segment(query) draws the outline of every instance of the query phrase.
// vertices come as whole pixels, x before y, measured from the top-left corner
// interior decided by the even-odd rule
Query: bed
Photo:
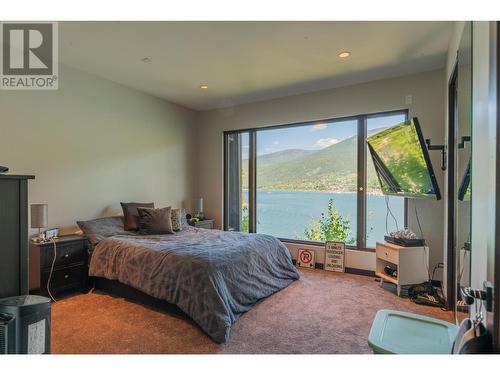
[[[165,235],[133,235],[119,234],[103,239],[94,247],[89,268],[89,275],[101,280],[130,287],[158,301],[174,305],[184,312],[208,335],[217,343],[227,342],[233,324],[241,314],[249,310],[262,299],[286,287],[299,277],[288,250],[279,240],[272,236],[266,235],[203,229],[186,226],[182,231]],[[95,285],[111,285],[102,282]]]

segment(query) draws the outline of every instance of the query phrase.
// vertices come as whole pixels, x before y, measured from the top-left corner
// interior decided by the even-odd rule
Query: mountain
[[[270,165],[275,165],[282,162],[287,163],[297,159],[299,159],[316,151],[311,150],[293,149],[288,149],[286,150],[280,151],[272,153],[262,155],[257,158],[260,166],[264,167]]]
[[[295,190],[334,191],[356,191],[357,185],[357,137],[353,136],[337,143],[319,150],[290,149],[263,155],[257,157],[257,189]],[[370,190],[378,189],[378,181],[370,162],[367,179]],[[246,168],[243,172],[244,177],[247,173]]]

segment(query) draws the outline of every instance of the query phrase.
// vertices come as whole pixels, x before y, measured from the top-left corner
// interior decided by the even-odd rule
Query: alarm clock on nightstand
[[[53,228],[55,229],[50,229],[45,231],[45,241],[48,241],[59,236],[59,228]]]

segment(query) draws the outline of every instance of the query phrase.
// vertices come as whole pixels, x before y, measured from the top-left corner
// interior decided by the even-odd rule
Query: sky
[[[257,154],[262,155],[290,149],[318,150],[339,142],[357,134],[357,120],[344,121],[331,123],[326,122],[313,125],[300,126],[296,127],[261,130],[257,131]],[[383,117],[369,119],[367,124],[368,130],[396,125],[404,120],[404,116],[400,115]],[[244,159],[247,154],[248,144],[248,137],[243,137],[243,149]]]

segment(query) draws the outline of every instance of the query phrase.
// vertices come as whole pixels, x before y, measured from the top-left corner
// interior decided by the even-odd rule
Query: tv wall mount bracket
[[[464,149],[465,147],[465,142],[471,142],[471,136],[462,136],[460,141],[457,146],[458,149]]]
[[[447,167],[446,150],[446,146],[444,145],[432,145],[430,139],[425,139],[426,146],[429,151],[433,151],[437,150],[441,151],[441,168],[444,172],[445,171]]]

